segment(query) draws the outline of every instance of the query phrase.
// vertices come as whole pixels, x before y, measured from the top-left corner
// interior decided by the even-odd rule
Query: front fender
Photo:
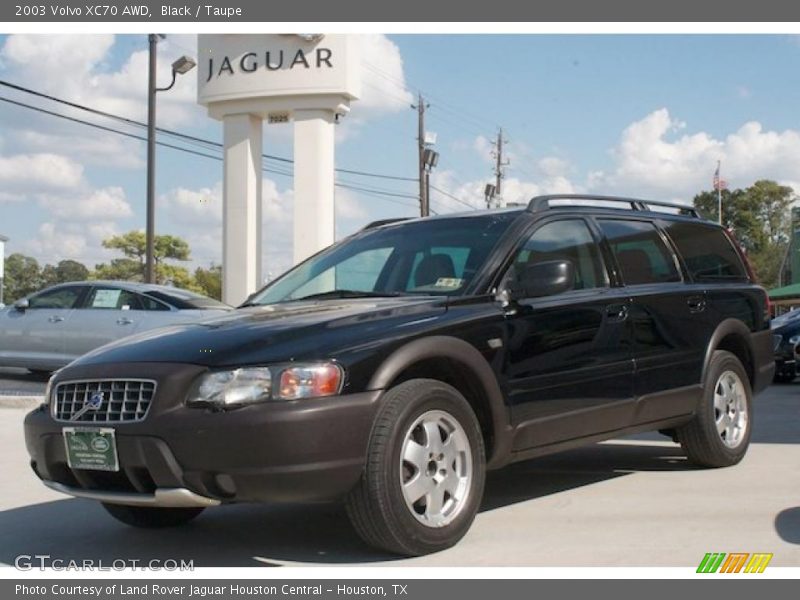
[[[509,414],[502,391],[492,368],[480,352],[472,345],[461,339],[448,336],[431,336],[418,339],[399,348],[390,355],[373,374],[368,386],[370,390],[384,389],[409,367],[426,359],[445,358],[453,361],[468,369],[476,376],[482,387],[483,396],[491,417],[494,442],[487,459],[487,468],[497,468],[507,463],[511,454],[511,428]]]

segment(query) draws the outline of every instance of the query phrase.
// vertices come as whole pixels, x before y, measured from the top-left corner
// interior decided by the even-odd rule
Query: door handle
[[[687,305],[691,313],[699,313],[704,311],[706,307],[706,299],[702,296],[692,296],[687,299]]]
[[[609,320],[613,322],[616,321],[623,321],[627,318],[628,314],[628,309],[627,305],[621,304],[614,304],[606,307],[606,315]]]
[[[133,324],[133,321],[127,318],[120,318],[115,322],[119,325],[128,325]]]
[[[56,315],[48,318],[48,322],[52,323],[56,323],[63,322],[64,318],[61,316]]]

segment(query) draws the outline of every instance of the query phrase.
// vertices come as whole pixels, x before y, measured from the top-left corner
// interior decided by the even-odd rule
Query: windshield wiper
[[[294,298],[286,301],[301,301],[315,299],[331,299],[354,298],[363,298],[394,297],[407,295],[401,292],[393,292],[389,291],[383,292],[373,292],[342,289],[340,290],[333,290],[325,292],[311,294],[298,298]]]

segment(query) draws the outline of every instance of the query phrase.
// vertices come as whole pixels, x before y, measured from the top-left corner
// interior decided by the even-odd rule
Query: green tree
[[[86,266],[75,260],[68,259],[61,261],[55,266],[49,264],[44,267],[42,271],[42,277],[44,286],[48,286],[66,282],[79,281],[84,281],[89,278],[90,272]]]
[[[222,270],[221,266],[212,264],[207,270],[199,266],[194,273],[194,278],[204,294],[214,299],[221,300],[221,282]]]
[[[18,253],[13,253],[5,260],[4,303],[10,304],[37,291],[43,287],[42,275],[38,261],[34,258]]]
[[[128,258],[120,258],[118,259],[113,259],[107,264],[105,263],[96,265],[95,270],[92,275],[92,279],[135,281],[143,281],[143,267],[137,260]]]
[[[126,258],[112,260],[110,264],[96,265],[95,278],[143,281],[145,272],[146,246],[146,237],[143,231],[132,231],[127,233],[109,238],[103,241],[104,248],[120,250]],[[166,264],[166,260],[190,261],[190,248],[186,241],[176,236],[168,235],[157,235],[154,241],[154,254],[156,281],[161,284],[171,282],[177,287],[195,290],[199,289],[186,268]]]
[[[746,189],[722,190],[722,224],[732,231],[746,252],[759,281],[767,288],[778,286],[780,265],[789,240],[790,230],[790,207],[796,196],[793,189],[768,180],[759,180]],[[716,221],[718,216],[717,191],[703,191],[694,198],[694,205],[705,217]]]

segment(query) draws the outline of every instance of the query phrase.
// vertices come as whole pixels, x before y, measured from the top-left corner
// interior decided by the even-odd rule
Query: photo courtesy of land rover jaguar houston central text
[[[53,375],[44,404],[25,418],[25,437],[33,469],[45,485],[70,495],[99,500],[111,515],[130,526],[161,527],[187,523],[208,507],[235,502],[344,500],[355,530],[371,546],[406,555],[422,555],[452,546],[467,532],[481,503],[486,471],[517,461],[639,431],[658,430],[678,441],[693,464],[722,468],[739,463],[748,448],[753,420],[753,396],[769,385],[775,371],[767,294],[756,282],[745,257],[729,233],[686,206],[634,199],[594,196],[534,197],[528,207],[374,223],[303,262],[258,292],[235,311],[122,339],[90,352]]]

